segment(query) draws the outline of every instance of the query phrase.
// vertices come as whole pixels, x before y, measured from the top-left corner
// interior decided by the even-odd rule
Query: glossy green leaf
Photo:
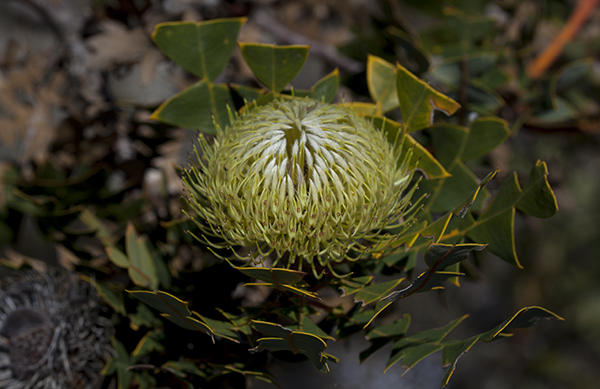
[[[337,68],[336,69],[319,80],[311,89],[311,94],[312,98],[316,100],[325,102],[330,104],[335,99],[340,82],[339,72]]]
[[[278,324],[252,320],[253,326],[260,332],[268,336],[257,340],[258,346],[249,351],[253,353],[260,352],[265,350],[276,351],[280,351],[284,350],[293,352],[294,354],[301,353],[308,357],[319,370],[326,373],[330,371],[327,363],[328,355],[324,353],[327,345],[320,337],[307,333],[297,331],[293,331]]]
[[[218,84],[211,84],[205,81],[199,81],[166,101],[157,108],[152,114],[150,119],[157,120],[176,126],[182,127],[193,130],[197,130],[209,134],[215,134],[216,130],[215,123],[223,128],[229,124],[229,120],[228,107],[234,107],[230,92],[226,85]]]
[[[460,106],[457,102],[438,92],[426,83],[415,76],[406,69],[400,65],[397,65],[397,90],[399,103],[402,113],[402,117],[408,133],[429,127],[433,124],[433,115],[435,109],[443,112],[448,116],[453,114]]]
[[[233,18],[229,19],[222,19],[200,22],[173,22],[161,23],[156,26],[152,37],[157,46],[170,58],[189,72],[201,78],[205,78],[210,82],[214,81],[229,61],[234,50],[238,33],[247,18]]]
[[[147,247],[145,240],[138,236],[132,223],[129,223],[126,230],[126,247],[129,260],[128,269],[128,273],[131,280],[137,285],[154,289],[158,288],[159,281],[154,260]]]
[[[191,330],[202,331],[207,332],[212,338],[212,329],[206,324],[192,317],[187,303],[165,292],[159,291],[149,291],[137,290],[131,291],[127,290],[128,293],[161,312],[161,316],[165,317],[181,327]]]
[[[377,108],[377,114],[381,115],[395,108],[399,107],[398,95],[396,87],[396,69],[394,65],[376,56],[369,55],[367,62],[367,83],[371,97],[375,101]]]
[[[305,63],[308,56],[309,46],[277,46],[269,44],[247,43],[238,42],[244,59],[258,80],[273,92],[281,92],[287,84],[291,82],[299,72]]]

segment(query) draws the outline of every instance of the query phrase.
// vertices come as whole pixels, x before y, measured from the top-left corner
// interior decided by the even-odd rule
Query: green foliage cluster
[[[500,59],[488,50],[481,50],[491,22],[448,11],[447,22],[456,27],[452,36],[444,36],[443,62],[431,70],[428,50],[435,50],[441,38],[434,31],[420,43],[398,30],[389,30],[403,49],[414,53],[413,61],[402,66],[375,55],[368,56],[366,79],[372,103],[344,103],[373,122],[406,152],[412,152],[412,163],[424,177],[413,197],[415,204],[422,204],[411,227],[369,258],[335,267],[338,274],[348,274],[346,278],[324,277],[319,281],[301,271],[218,262],[206,251],[202,252],[208,264],[221,269],[234,286],[239,279],[249,286],[267,286],[276,298],[257,307],[216,306],[210,301],[198,301],[207,295],[190,293],[190,286],[211,268],[179,275],[169,263],[178,245],[197,244],[185,231],[194,225],[179,214],[169,214],[158,237],[139,232],[131,221],[145,204],[125,198],[127,188],[114,194],[107,189],[107,173],[82,167],[75,180],[48,164],[41,172],[37,183],[22,186],[16,171],[6,173],[2,229],[18,212],[35,216],[45,235],[59,235],[62,244],[88,260],[92,257],[78,245],[84,237],[96,237],[111,263],[99,269],[85,261],[89,272],[103,275],[102,281],[87,278],[135,336],[133,344],[125,337],[112,339],[116,354],[104,371],[118,376],[118,388],[128,388],[134,383],[143,388],[155,387],[157,375],[170,376],[166,381],[191,387],[225,386],[250,375],[276,385],[275,378],[264,369],[264,351],[302,355],[324,373],[339,359],[327,352],[327,341],[364,333],[371,345],[359,355],[361,362],[391,342],[392,350],[383,372],[399,362],[408,370],[429,355],[441,351],[446,373],[441,384],[446,386],[461,356],[479,341],[486,343],[510,336],[513,329],[532,326],[540,319],[561,319],[558,315],[538,306],[525,307],[493,328],[460,341],[445,339],[468,315],[461,317],[440,328],[411,333],[409,314],[383,325],[379,317],[391,304],[415,294],[460,285],[461,263],[476,252],[488,251],[514,266],[521,267],[515,248],[514,222],[516,210],[542,219],[552,216],[557,210],[556,200],[548,182],[546,163],[538,161],[525,179],[512,173],[493,196],[486,186],[497,174],[494,170],[480,180],[471,167],[514,133],[504,120],[489,115],[502,105],[501,98],[493,89],[509,81],[506,75],[492,65]],[[308,97],[333,103],[341,79],[337,70],[324,77],[309,90],[283,91],[303,67],[309,52],[308,46],[282,46],[235,42],[245,18],[159,24],[152,36],[157,46],[176,63],[201,80],[162,104],[150,117],[167,124],[214,135],[216,125],[229,125],[228,109],[237,109],[235,101],[243,100],[245,106],[266,104],[276,98]],[[224,351],[211,360],[183,350],[180,357],[160,361],[147,370],[147,362],[170,347],[180,350],[185,347],[167,340],[174,327],[207,333],[209,342]],[[229,61],[237,43],[248,66],[265,88],[216,82]],[[349,311],[341,305],[330,307],[322,304],[320,291],[333,288],[357,302]],[[575,65],[561,73],[551,86],[557,90],[577,77],[581,68]],[[556,93],[555,109],[535,114],[541,120],[555,120],[568,104]],[[426,75],[450,92],[444,95],[409,71]],[[483,115],[468,123],[457,101],[467,110]],[[466,67],[469,83],[461,99],[460,81]],[[114,226],[128,224],[123,232]],[[448,116],[457,114],[444,121],[438,113]],[[320,314],[318,324],[310,319]],[[202,307],[198,313],[188,307]],[[426,269],[415,275],[419,266]]]
[[[343,339],[363,330],[372,344],[360,356],[361,362],[390,342],[394,345],[385,370],[401,361],[408,370],[428,355],[441,350],[447,371],[441,384],[446,385],[456,367],[458,359],[478,341],[488,342],[510,335],[510,329],[530,326],[539,320],[560,317],[540,307],[526,307],[488,331],[462,340],[445,340],[446,336],[468,316],[464,316],[440,328],[409,334],[410,316],[406,315],[390,324],[378,325],[377,316],[396,301],[418,293],[439,289],[447,282],[459,285],[460,265],[472,252],[486,249],[511,264],[519,267],[514,240],[514,217],[516,209],[538,217],[549,217],[557,211],[556,201],[546,178],[548,172],[544,162],[537,162],[521,188],[516,174],[511,176],[493,198],[485,186],[498,172],[493,171],[481,181],[467,166],[467,162],[482,157],[506,140],[511,133],[505,121],[494,117],[482,117],[465,126],[436,121],[435,110],[450,116],[460,108],[458,102],[440,93],[399,64],[394,65],[377,56],[370,56],[367,65],[367,80],[373,103],[346,103],[386,132],[391,141],[401,141],[405,152],[412,151],[414,163],[426,178],[413,198],[416,203],[425,193],[429,197],[417,214],[417,221],[387,248],[351,266],[344,264],[337,267],[350,275],[344,278],[307,279],[304,272],[286,269],[231,265],[230,272],[239,272],[248,278],[247,286],[262,285],[274,289],[279,296],[276,304],[264,304],[257,308],[240,308],[236,314],[217,308],[222,318],[213,319],[190,310],[187,303],[169,293],[170,279],[163,275],[165,263],[153,254],[153,247],[138,238],[131,224],[126,231],[126,254],[106,241],[107,254],[115,265],[127,269],[132,282],[145,289],[129,290],[130,294],[160,312],[161,316],[188,330],[205,332],[216,342],[249,343],[251,353],[263,351],[285,351],[306,356],[322,372],[329,372],[328,363],[339,360],[326,352],[327,341],[335,337],[324,329],[336,327],[335,338]],[[309,47],[238,43],[245,61],[266,89],[214,83],[231,57],[243,19],[227,19],[200,23],[168,23],[157,26],[152,38],[164,53],[201,80],[164,103],[152,115],[153,119],[211,134],[215,127],[229,125],[226,109],[234,107],[232,93],[241,96],[246,104],[261,105],[283,95],[283,89],[297,75],[307,58]],[[318,326],[308,318],[321,307],[319,291],[330,285],[360,303],[346,313],[341,306],[328,308]],[[333,101],[340,80],[336,70],[322,79],[310,90],[293,90],[293,96],[307,96],[327,102]],[[160,331],[152,330],[140,342],[131,357],[162,348],[157,341]],[[384,281],[377,277],[378,273],[413,275],[420,252],[428,269],[417,276],[411,282],[402,277]],[[126,361],[123,348],[117,344],[119,354],[114,364],[122,387],[128,387],[131,374],[119,369]],[[99,291],[118,312],[125,314],[120,297],[99,284]],[[410,134],[428,128],[436,157]],[[402,124],[384,116],[398,107],[401,111]],[[243,371],[271,382],[273,378],[264,372]],[[191,372],[170,363],[169,368],[179,371],[182,376]],[[134,320],[142,322],[139,311]],[[156,290],[159,284],[165,291]]]

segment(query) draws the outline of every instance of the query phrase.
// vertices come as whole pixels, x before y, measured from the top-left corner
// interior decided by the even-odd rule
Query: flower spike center
[[[201,136],[203,156],[199,156],[200,166],[191,168],[185,181],[191,196],[191,204],[207,222],[209,227],[200,225],[206,234],[224,238],[228,245],[256,246],[263,255],[274,253],[279,259],[288,252],[288,265],[298,258],[305,259],[312,264],[315,257],[331,258],[340,262],[355,245],[362,251],[361,241],[375,236],[373,231],[398,221],[407,203],[400,195],[408,186],[406,164],[398,164],[398,148],[389,143],[385,135],[349,108],[310,100],[283,99],[274,101],[267,105],[248,109],[228,127],[218,131],[216,141],[211,145]],[[327,263],[327,258],[318,261]]]

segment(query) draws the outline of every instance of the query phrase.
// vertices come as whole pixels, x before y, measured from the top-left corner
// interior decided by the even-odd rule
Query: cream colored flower
[[[216,140],[211,143],[200,134],[201,153],[196,151],[199,164],[188,169],[184,182],[189,194],[189,202],[198,214],[197,224],[205,234],[214,238],[203,240],[214,248],[221,249],[239,245],[254,248],[245,256],[240,256],[234,249],[234,255],[247,259],[273,257],[276,263],[284,257],[288,267],[294,264],[301,268],[304,260],[309,263],[317,275],[316,265],[331,267],[331,262],[356,259],[376,246],[380,249],[391,237],[382,230],[405,225],[404,217],[410,198],[406,193],[413,174],[408,168],[408,156],[400,155],[399,145],[389,143],[385,134],[348,107],[318,102],[310,99],[280,99],[267,105],[247,109],[226,128],[217,130]],[[220,243],[214,236],[225,241]]]

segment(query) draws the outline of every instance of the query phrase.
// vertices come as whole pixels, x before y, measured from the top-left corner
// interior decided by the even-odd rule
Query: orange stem
[[[579,0],[573,12],[569,18],[566,24],[546,49],[530,63],[527,69],[527,73],[530,78],[535,79],[541,77],[562,52],[563,48],[575,35],[586,21],[591,15],[592,11],[598,4],[600,0]]]

